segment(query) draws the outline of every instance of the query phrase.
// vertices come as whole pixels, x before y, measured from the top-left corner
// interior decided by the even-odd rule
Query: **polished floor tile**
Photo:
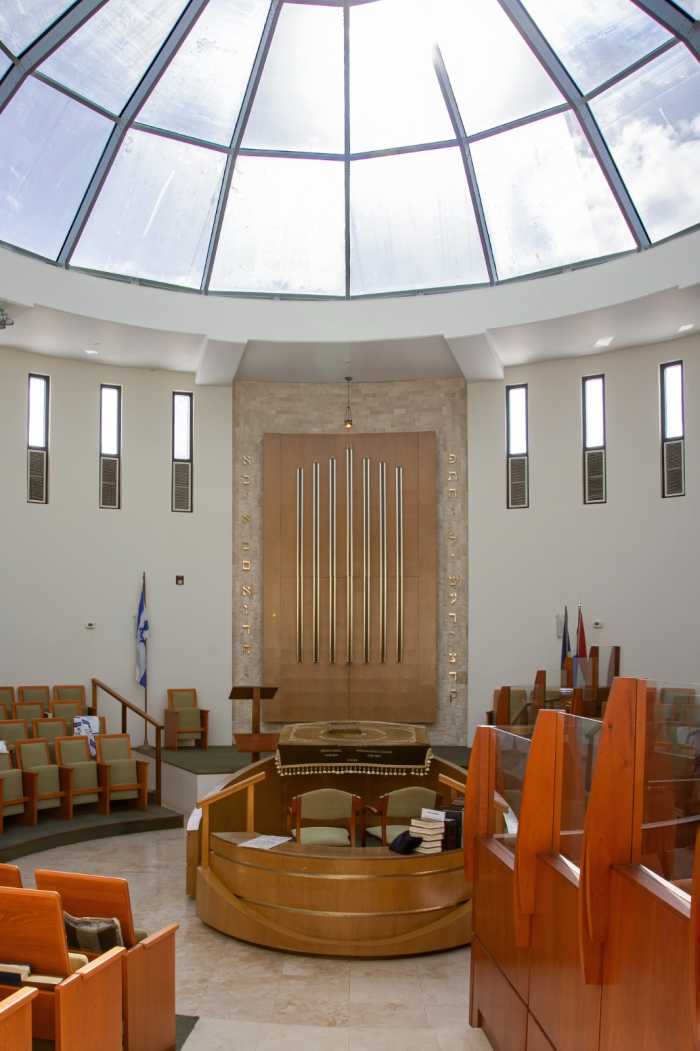
[[[469,949],[401,959],[329,959],[271,951],[231,939],[203,925],[196,914],[195,903],[185,895],[185,839],[182,830],[166,830],[64,847],[26,857],[19,862],[26,886],[32,886],[35,867],[123,876],[129,880],[135,924],[152,931],[172,922],[179,923],[176,958],[178,1013],[199,1017],[183,1051],[437,1051],[490,1051],[484,1034],[467,1026]]]

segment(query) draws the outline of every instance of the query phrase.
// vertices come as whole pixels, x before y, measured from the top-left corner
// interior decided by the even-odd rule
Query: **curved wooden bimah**
[[[188,833],[188,893],[196,895],[198,916],[209,926],[238,939],[283,950],[327,956],[387,957],[419,954],[463,946],[471,940],[471,888],[465,877],[462,850],[451,850],[429,855],[400,855],[384,847],[343,847],[303,846],[291,841],[265,851],[242,845],[256,834],[287,835],[286,816],[291,799],[298,793],[333,786],[358,795],[368,804],[384,793],[407,785],[409,777],[371,774],[279,776],[272,757],[239,771],[222,791],[202,802],[203,820],[199,831]],[[445,801],[464,787],[465,771],[444,760],[433,758],[429,772],[420,783],[437,791]]]

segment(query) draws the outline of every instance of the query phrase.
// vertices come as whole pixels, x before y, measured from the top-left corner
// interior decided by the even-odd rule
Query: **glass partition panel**
[[[495,837],[514,854],[519,822],[525,776],[531,743],[530,735],[520,728],[514,733],[512,729],[494,728],[495,746],[495,767],[494,792],[490,804],[489,827]]]
[[[561,814],[559,826],[559,853],[578,867],[581,863],[584,823],[598,749],[601,738],[602,721],[571,715],[565,715],[564,720],[561,795]]]
[[[644,771],[644,802],[641,853],[642,864],[685,890],[692,875],[695,841],[700,825],[700,684],[672,685],[648,684],[647,734]]]

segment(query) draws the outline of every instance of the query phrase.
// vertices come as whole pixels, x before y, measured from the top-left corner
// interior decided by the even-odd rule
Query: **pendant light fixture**
[[[352,376],[346,376],[345,379],[347,386],[347,401],[345,415],[344,426],[346,430],[352,430],[353,424],[351,409],[351,390]]]

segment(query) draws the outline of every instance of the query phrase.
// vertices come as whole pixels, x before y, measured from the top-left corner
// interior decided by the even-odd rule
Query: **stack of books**
[[[444,821],[412,818],[409,830],[410,834],[421,838],[422,841],[414,853],[425,854],[437,853],[442,850],[445,827]]]

